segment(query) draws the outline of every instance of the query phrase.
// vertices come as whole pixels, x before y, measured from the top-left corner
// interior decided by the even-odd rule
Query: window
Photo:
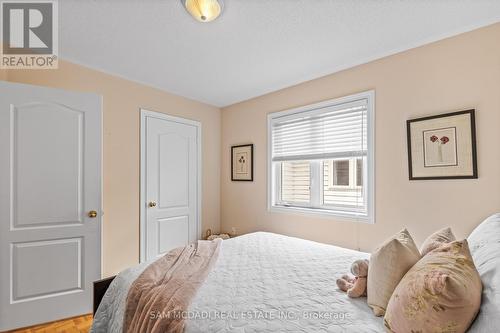
[[[270,114],[268,118],[269,144],[268,150],[269,196],[269,209],[274,210],[297,211],[341,216],[373,222],[373,179],[374,175],[373,164],[373,126],[374,122],[373,109],[374,92],[367,92],[297,109]]]

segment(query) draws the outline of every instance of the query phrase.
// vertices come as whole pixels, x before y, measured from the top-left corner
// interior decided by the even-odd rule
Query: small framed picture
[[[478,178],[475,124],[475,109],[443,114],[415,119],[407,120],[407,134],[409,173],[409,180],[432,179],[457,179]]]
[[[231,181],[253,181],[253,144],[247,144],[245,145],[239,145],[231,147]]]

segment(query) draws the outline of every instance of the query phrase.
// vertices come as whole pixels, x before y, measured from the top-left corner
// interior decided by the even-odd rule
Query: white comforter
[[[382,319],[374,316],[366,303],[366,298],[351,299],[337,289],[335,281],[337,277],[348,271],[352,262],[357,259],[368,258],[368,254],[333,246],[270,233],[258,232],[223,241],[219,258],[215,267],[193,300],[187,313],[186,332],[276,332],[280,331],[301,332],[384,332]],[[117,276],[106,293],[96,314],[91,332],[121,332],[124,308],[128,289],[135,278],[148,266],[147,262],[124,271]]]

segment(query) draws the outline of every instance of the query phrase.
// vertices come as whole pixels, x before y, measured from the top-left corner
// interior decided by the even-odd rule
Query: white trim
[[[103,201],[104,186],[103,177],[103,165],[104,153],[103,126],[103,99],[102,95],[97,95],[99,100],[99,142],[99,150],[100,148],[99,161],[99,208],[98,212],[100,212],[99,225],[99,230],[100,236],[99,241],[100,263],[100,277],[103,278],[104,266],[104,256],[103,246],[104,242],[103,235],[104,215],[103,206],[104,208]]]
[[[313,188],[320,188],[323,180],[321,169],[321,163],[318,159],[310,162],[310,201],[312,206],[319,206],[321,202],[322,196],[321,191],[312,191]],[[317,181],[320,184],[316,184]]]
[[[367,213],[369,218],[368,223],[375,223],[375,188],[376,184],[375,177],[375,127],[375,92],[376,91],[372,90],[365,93],[368,97],[367,126],[367,137],[368,141],[367,145],[368,151],[367,163],[367,167],[365,171],[368,187],[369,190],[367,194]]]
[[[202,228],[201,224],[202,208],[202,122],[169,115],[162,113],[140,108],[140,263],[144,262],[146,258],[146,202],[146,121],[147,117],[160,119],[195,126],[197,129],[197,157],[198,161],[197,168],[197,201],[196,232],[198,239],[201,239]]]
[[[344,221],[352,222],[354,219],[356,222],[373,223],[371,219],[367,216],[356,213],[350,213],[346,211],[341,211],[333,209],[324,209],[303,207],[291,206],[290,207],[279,205],[274,205],[268,210],[272,213],[289,213],[301,215],[312,215],[316,216],[330,219],[334,217],[339,220]]]
[[[267,205],[268,211],[271,211],[273,204],[273,198],[277,196],[276,189],[273,185],[274,174],[277,172],[277,168],[273,168],[272,157],[272,126],[273,118],[271,112],[267,117]]]
[[[374,160],[375,154],[375,91],[372,90],[363,92],[296,108],[276,112],[268,114],[267,127],[267,204],[268,212],[288,212],[318,215],[331,217],[334,216],[349,220],[371,223],[375,223],[375,164]],[[355,213],[349,213],[348,211],[301,207],[288,207],[277,205],[273,202],[276,197],[276,187],[274,184],[274,174],[277,168],[273,168],[272,151],[272,126],[276,118],[284,119],[296,114],[306,112],[310,113],[320,109],[334,105],[343,104],[356,101],[363,99],[367,100],[367,150],[367,167],[365,171],[365,177],[368,190],[366,194],[366,215]]]

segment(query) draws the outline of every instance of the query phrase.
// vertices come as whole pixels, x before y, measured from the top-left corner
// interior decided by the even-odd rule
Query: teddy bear
[[[369,261],[366,259],[362,260],[355,260],[351,266],[351,272],[354,276],[354,277],[346,274],[344,275],[336,281],[338,288],[343,291],[346,292],[349,297],[354,298],[366,296],[367,282],[368,271]]]

